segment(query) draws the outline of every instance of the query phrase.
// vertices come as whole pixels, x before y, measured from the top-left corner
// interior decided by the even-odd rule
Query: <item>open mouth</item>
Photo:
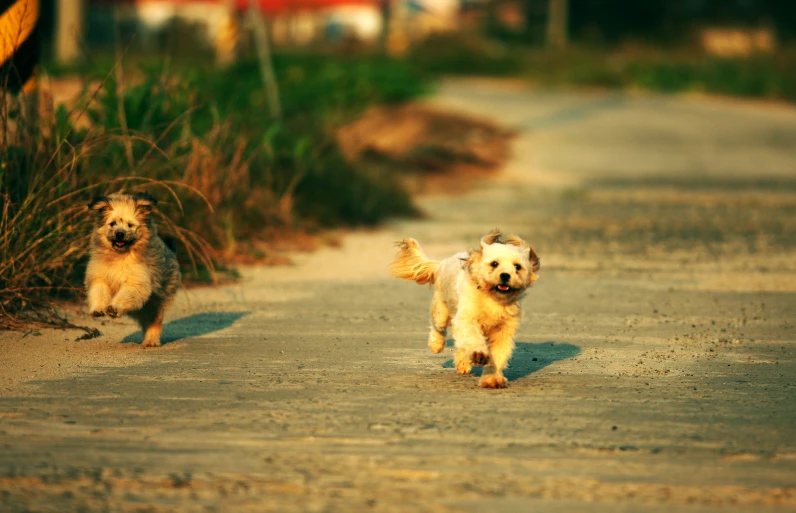
[[[129,247],[130,246],[130,242],[126,241],[121,241],[117,240],[112,242],[113,247],[116,249],[125,249]]]
[[[500,284],[496,286],[496,290],[503,293],[511,292],[513,290],[512,289],[509,285],[505,284]]]

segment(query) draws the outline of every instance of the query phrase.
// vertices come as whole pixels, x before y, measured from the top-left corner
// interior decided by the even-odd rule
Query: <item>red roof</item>
[[[265,12],[272,13],[295,10],[306,10],[319,9],[337,6],[354,5],[370,5],[379,6],[382,0],[255,0]],[[248,8],[248,0],[237,0],[237,7],[241,10]]]
[[[310,10],[321,9],[337,6],[380,6],[383,0],[254,0],[266,14],[273,14],[288,11]],[[89,0],[93,4],[134,3],[138,4],[149,3],[167,3],[174,4],[206,2],[204,3],[215,4],[219,3],[223,0]],[[248,0],[235,0],[237,9],[240,10],[247,10],[249,4]]]

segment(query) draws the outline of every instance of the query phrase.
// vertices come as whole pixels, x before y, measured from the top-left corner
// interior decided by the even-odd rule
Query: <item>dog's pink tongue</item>
[[[506,291],[509,290],[510,287],[508,285],[504,285],[500,284],[502,285],[498,285],[498,289],[502,291]]]

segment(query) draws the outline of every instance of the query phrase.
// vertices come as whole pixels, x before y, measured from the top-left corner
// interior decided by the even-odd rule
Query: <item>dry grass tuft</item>
[[[121,190],[149,190],[182,209],[177,190],[204,200],[201,192],[187,184],[140,177],[116,177],[88,172],[85,165],[95,152],[121,136],[97,130],[77,132],[69,119],[79,121],[87,110],[68,112],[42,109],[43,115],[31,115],[30,99],[6,96],[0,114],[0,282],[0,329],[18,329],[30,324],[56,325],[64,327],[74,327],[59,309],[59,303],[80,298],[92,219],[86,205],[94,195]],[[200,235],[166,216],[160,215],[161,233],[178,239],[190,266],[213,269],[212,248]],[[156,148],[156,143],[139,135],[128,135],[125,145],[137,140]]]

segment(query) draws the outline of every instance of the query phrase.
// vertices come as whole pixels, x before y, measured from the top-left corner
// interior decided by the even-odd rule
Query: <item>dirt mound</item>
[[[414,193],[447,191],[458,192],[465,190],[470,182],[499,168],[510,156],[510,141],[513,133],[493,123],[420,104],[411,104],[395,107],[381,107],[372,109],[359,119],[337,131],[338,141],[346,157],[361,164],[382,167],[399,174],[407,187]]]

